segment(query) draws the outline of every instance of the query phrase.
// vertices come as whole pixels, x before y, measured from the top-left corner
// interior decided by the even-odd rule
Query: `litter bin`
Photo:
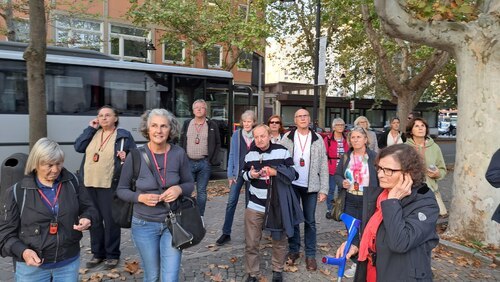
[[[3,193],[6,189],[22,179],[24,175],[24,172],[28,156],[27,154],[23,153],[15,153],[4,160],[2,164],[0,178],[0,189]]]

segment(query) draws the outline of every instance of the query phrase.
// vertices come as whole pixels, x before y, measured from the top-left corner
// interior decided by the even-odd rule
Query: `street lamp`
[[[155,51],[156,49],[152,41],[152,40],[147,41],[147,39],[144,39],[144,47],[146,51],[144,54],[145,63],[147,63],[148,55],[148,51]]]
[[[353,96],[351,101],[350,102],[350,110],[354,111],[355,109],[355,103],[357,91],[357,83],[358,75],[360,70],[361,69],[356,66],[352,71],[350,71],[353,75],[354,81],[353,92]],[[365,71],[364,71],[367,76],[371,76],[373,74],[370,69],[365,69]],[[345,79],[346,77],[345,73],[342,73],[340,77],[341,79]]]

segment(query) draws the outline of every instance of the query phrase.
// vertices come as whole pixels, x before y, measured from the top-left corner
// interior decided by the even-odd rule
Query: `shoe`
[[[249,275],[246,281],[247,282],[257,282],[257,280],[258,282],[257,277],[251,276]]]
[[[291,264],[295,264],[295,261],[300,257],[300,253],[294,253],[290,252],[291,253],[288,253],[287,257],[287,261],[289,260],[293,263]]]
[[[445,215],[439,215],[440,220],[441,219],[445,219],[449,217],[449,215],[447,214],[443,214]]]
[[[104,269],[106,270],[110,270],[116,268],[117,264],[118,266],[119,260],[117,259],[106,259],[104,263],[105,265]]]
[[[95,267],[104,261],[104,259],[102,258],[97,258],[94,256],[93,258],[86,263],[86,267],[89,268],[93,268]]]
[[[221,246],[230,241],[231,239],[230,235],[224,234],[222,234],[216,242],[216,243],[217,246]]]
[[[325,216],[327,220],[328,219],[330,220],[333,219],[333,217],[331,213],[331,211],[327,211]]]
[[[317,266],[316,259],[313,257],[309,257],[311,258],[306,258],[306,269],[309,271],[315,271],[317,270]]]
[[[350,266],[352,267],[344,272],[344,277],[349,278],[351,278],[355,276],[357,265],[358,264],[354,263]]]
[[[281,282],[283,281],[283,277],[282,272],[277,272],[273,271],[272,282]]]

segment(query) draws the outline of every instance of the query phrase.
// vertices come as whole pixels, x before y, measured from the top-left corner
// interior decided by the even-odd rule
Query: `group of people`
[[[260,274],[259,243],[265,229],[271,235],[273,281],[282,281],[285,261],[295,263],[299,259],[302,244],[307,271],[316,271],[316,223],[315,218],[317,203],[326,201],[329,219],[333,200],[341,189],[347,190],[344,212],[362,221],[361,231],[349,252],[349,257],[357,256],[358,266],[350,269],[363,279],[386,281],[396,280],[431,279],[430,252],[439,240],[434,227],[439,216],[447,213],[439,196],[437,181],[445,176],[446,170],[440,149],[429,136],[427,123],[421,118],[411,118],[405,134],[399,132],[399,118],[391,119],[391,129],[377,141],[367,118],[362,116],[356,119],[354,128],[345,136],[345,122],[339,118],[333,119],[331,134],[324,138],[309,128],[311,120],[308,110],[298,109],[294,116],[295,129],[285,133],[280,116],[272,115],[265,124],[258,124],[254,111],[247,110],[241,116],[241,128],[233,133],[228,160],[227,175],[230,188],[222,234],[216,243],[221,246],[231,241],[231,229],[241,189],[245,186],[245,270],[248,274],[247,281],[258,281]],[[78,177],[63,168],[64,153],[56,142],[43,137],[35,144],[28,158],[24,179],[8,189],[1,199],[3,208],[0,212],[0,250],[2,256],[12,256],[16,262],[16,281],[76,281],[80,264],[79,245],[83,230],[90,229],[92,259],[85,263],[90,268],[103,264],[106,270],[118,266],[120,255],[120,227],[113,220],[111,203],[115,194],[123,200],[134,203],[131,231],[133,241],[141,258],[144,271],[144,281],[177,281],[182,252],[171,245],[172,237],[165,223],[170,203],[184,195],[191,195],[195,188],[200,214],[204,217],[211,166],[220,164],[219,153],[221,142],[217,124],[207,117],[207,103],[200,99],[193,102],[193,118],[181,125],[173,114],[164,109],[147,110],[142,116],[140,130],[148,142],[138,149],[130,132],[118,127],[118,112],[110,106],[103,106],[76,140],[74,149],[84,155]],[[135,172],[132,150],[140,150],[138,176]],[[298,226],[304,222],[303,239]]]

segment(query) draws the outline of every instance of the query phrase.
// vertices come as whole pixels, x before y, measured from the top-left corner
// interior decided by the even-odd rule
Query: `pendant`
[[[358,182],[354,182],[354,190],[357,191],[359,190],[359,183]]]
[[[305,165],[305,160],[302,158],[300,158],[299,163],[301,167],[304,167]]]
[[[200,140],[197,136],[195,139],[195,144],[199,144],[200,142]]]
[[[97,153],[95,153],[93,157],[93,161],[96,162],[100,161],[99,160],[99,154]]]

